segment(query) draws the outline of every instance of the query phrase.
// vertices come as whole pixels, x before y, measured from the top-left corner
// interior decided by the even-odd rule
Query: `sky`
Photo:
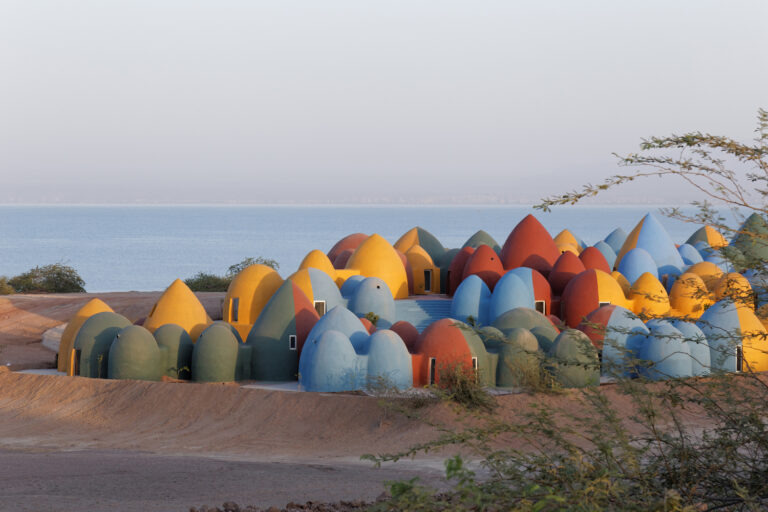
[[[698,130],[749,140],[754,136],[757,108],[768,108],[768,3],[764,1],[424,1],[90,0],[1,0],[0,5],[0,203],[201,203],[536,202],[543,196],[561,193],[621,171],[614,155],[636,151],[642,137]],[[668,202],[696,198],[690,188],[671,179],[634,184],[599,198],[606,202]]]

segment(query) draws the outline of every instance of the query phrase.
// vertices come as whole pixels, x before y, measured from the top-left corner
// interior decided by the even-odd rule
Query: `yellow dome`
[[[610,275],[611,275],[621,288],[625,296],[629,296],[631,287],[631,285],[628,280],[624,275],[617,271],[613,271]]]
[[[263,309],[272,296],[282,284],[283,280],[275,270],[265,265],[257,264],[246,267],[234,278],[230,284],[223,304],[222,319],[236,327],[244,341],[247,337],[248,333]]]
[[[723,275],[714,288],[713,292],[717,301],[729,297],[737,304],[754,309],[754,296],[752,288],[748,280],[740,273],[731,272]]]
[[[383,238],[377,234],[373,234],[359,246],[350,258],[347,264],[347,269],[357,270],[362,275],[366,277],[377,277],[383,280],[387,284],[395,299],[408,298],[407,274],[403,263],[395,249]]]
[[[670,304],[677,315],[694,318],[701,316],[708,306],[712,304],[710,294],[702,278],[697,274],[686,272],[678,277],[673,284],[669,294]]]
[[[724,273],[717,265],[711,262],[704,261],[695,264],[688,268],[686,272],[696,274],[702,278],[709,291],[713,291]]]
[[[742,341],[744,364],[744,370],[748,370],[756,372],[760,372],[768,370],[768,332],[755,314],[753,310],[747,307],[737,305],[737,309],[741,331],[743,337]]]
[[[728,245],[727,241],[721,233],[712,226],[707,225],[704,228],[706,235],[706,239],[710,246],[716,249],[724,247]]]
[[[395,244],[394,248],[402,253],[407,253],[410,248],[419,244],[419,240],[418,227],[414,227],[401,236]]]
[[[577,256],[581,251],[582,249],[577,238],[567,229],[563,229],[554,239],[555,244],[560,248],[562,246],[572,246],[575,248]]]
[[[309,300],[312,301],[314,300],[314,296],[310,273],[308,269],[300,269],[286,279],[291,281],[298,286]]]
[[[309,252],[304,258],[299,266],[298,270],[309,268],[315,268],[324,272],[333,278],[335,277],[336,270],[327,255],[319,250],[316,249]]]
[[[71,352],[74,346],[74,341],[78,332],[85,321],[90,317],[98,313],[105,312],[114,312],[106,303],[94,297],[73,315],[63,332],[60,340],[58,356],[57,369],[60,372],[70,373]]]
[[[298,270],[313,268],[320,270],[329,275],[339,289],[347,279],[353,275],[357,275],[360,273],[355,271],[346,269],[335,269],[327,255],[318,250],[314,250],[306,255],[299,266]]]
[[[419,245],[414,245],[405,254],[411,268],[414,294],[423,294],[440,293],[440,269],[434,265],[434,262],[427,252]],[[429,273],[429,279],[426,278]]]
[[[665,315],[670,311],[670,299],[664,287],[658,279],[650,273],[646,272],[639,277],[632,286],[630,290],[629,300],[633,302],[633,313],[640,314],[651,317],[657,317]]]
[[[576,244],[562,243],[555,243],[560,253],[568,252],[572,253],[579,257],[580,251]]]
[[[610,274],[598,269],[594,269],[596,274],[598,291],[598,301],[601,303],[608,303],[629,308],[627,298],[619,282]]]
[[[165,291],[155,304],[144,322],[144,327],[153,333],[160,326],[170,323],[177,324],[186,330],[195,341],[206,326],[212,322],[200,301],[182,280],[176,279]]]

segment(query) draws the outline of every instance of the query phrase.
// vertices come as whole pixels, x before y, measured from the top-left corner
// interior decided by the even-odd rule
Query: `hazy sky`
[[[612,153],[635,151],[641,137],[696,129],[752,139],[757,107],[768,107],[768,1],[461,1],[372,1],[0,0],[0,202],[300,202],[410,200],[475,200],[486,197],[525,202],[618,172]],[[604,199],[669,200],[687,189],[670,182],[652,181]]]

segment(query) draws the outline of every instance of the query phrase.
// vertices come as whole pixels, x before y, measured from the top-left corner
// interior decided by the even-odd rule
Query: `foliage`
[[[185,283],[192,291],[199,292],[226,292],[232,280],[231,278],[202,272],[198,272],[197,274],[190,278],[185,279]]]
[[[480,383],[480,378],[478,371],[466,367],[462,364],[449,364],[438,369],[438,377],[435,391],[441,398],[453,402],[471,410],[477,409],[491,411],[495,408],[496,404],[494,399]]]
[[[375,328],[380,318],[377,314],[371,311],[365,314],[364,318],[368,320]]]
[[[75,269],[62,263],[56,263],[39,267],[35,267],[26,272],[9,279],[6,283],[18,293],[78,293],[85,292],[85,283]],[[2,279],[0,281],[0,287],[4,288]]]
[[[229,266],[226,275],[222,276],[203,272],[199,272],[192,277],[185,279],[185,283],[192,291],[201,292],[226,292],[230,284],[236,275],[249,266],[257,264],[262,264],[277,270],[280,265],[274,260],[261,257],[254,258],[248,257],[238,263]]]
[[[496,412],[473,408],[465,413],[473,420],[439,426],[438,438],[397,453],[364,456],[377,464],[453,446],[477,465],[471,469],[460,455],[446,460],[447,491],[438,493],[414,480],[389,483],[391,498],[373,505],[372,511],[416,510],[429,511],[478,510],[487,511],[526,510],[641,511],[768,510],[768,376],[754,373],[747,367],[743,373],[725,373],[711,369],[708,377],[668,380],[652,383],[637,375],[638,361],[626,357],[613,386],[568,391],[569,406],[551,407],[551,400],[543,400],[506,418]],[[632,174],[615,176],[600,185],[546,199],[539,207],[546,210],[559,204],[572,204],[615,186],[646,176],[679,176],[714,201],[768,217],[768,111],[758,111],[758,137],[754,145],[742,144],[728,138],[696,133],[644,140],[641,153],[622,158],[619,163],[644,168]],[[768,232],[730,229],[709,203],[700,201],[698,214],[686,216],[674,208],[665,213],[682,219],[714,226],[719,231],[768,244]],[[760,272],[766,268],[766,259],[753,256],[739,260],[740,268]],[[760,294],[732,298],[748,307],[759,306]],[[743,333],[723,333],[724,337],[740,344]],[[542,368],[563,363],[541,359]],[[741,173],[729,169],[733,163],[740,167]],[[734,255],[724,250],[724,259]],[[541,389],[535,379],[533,389]]]
[[[239,263],[232,265],[228,268],[226,276],[231,279],[233,278],[243,270],[249,266],[259,264],[269,267],[275,270],[279,270],[279,265],[276,260],[262,257],[247,257]]]
[[[14,289],[8,282],[8,278],[4,276],[0,276],[0,295],[9,295],[15,293]]]

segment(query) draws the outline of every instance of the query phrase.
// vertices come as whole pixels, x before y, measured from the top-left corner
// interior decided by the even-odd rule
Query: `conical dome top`
[[[88,318],[98,313],[114,311],[109,306],[98,298],[94,298],[89,301],[79,310],[75,314],[70,320],[62,334],[59,346],[57,371],[69,373],[70,359],[70,354],[73,348],[74,341],[80,328]]]
[[[508,237],[502,249],[501,256],[504,269],[511,269],[523,266],[535,269],[546,276],[560,255],[558,248],[548,232],[544,227],[534,216],[529,214],[515,227]]]
[[[378,277],[386,283],[395,299],[408,298],[408,280],[404,264],[397,252],[384,238],[377,234],[373,234],[360,245],[347,262],[346,268],[356,270],[365,277]]]
[[[194,341],[208,323],[212,322],[201,302],[183,281],[176,279],[165,291],[155,304],[144,322],[144,327],[151,332],[165,324],[174,323],[182,327],[189,333]]]

